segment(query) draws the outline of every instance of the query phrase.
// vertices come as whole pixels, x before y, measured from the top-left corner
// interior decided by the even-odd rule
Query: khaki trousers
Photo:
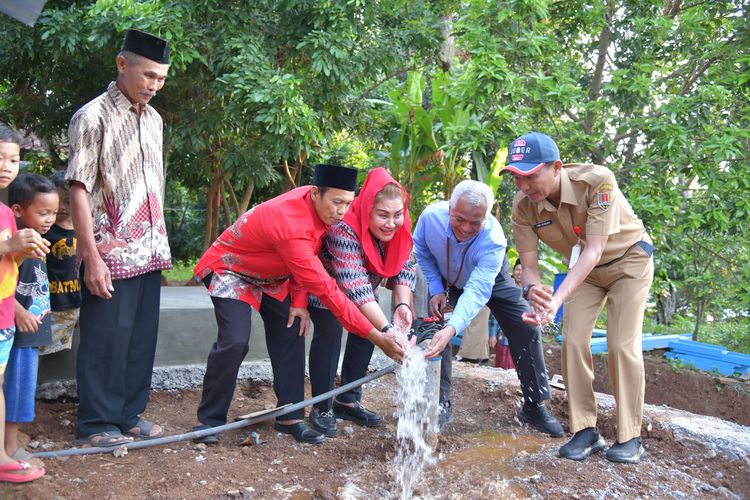
[[[459,350],[457,354],[463,358],[474,360],[487,360],[489,357],[489,348],[488,344],[489,332],[489,321],[490,309],[484,305],[480,311],[467,327],[464,332]]]
[[[634,245],[619,260],[595,268],[564,305],[563,324],[563,346],[562,369],[568,396],[571,433],[597,425],[597,408],[593,387],[594,373],[590,342],[594,325],[598,315],[606,303],[608,311],[607,326],[608,368],[617,407],[617,441],[621,443],[640,436],[643,411],[645,382],[641,340],[643,319],[646,301],[653,278],[654,267],[653,260],[640,246]]]

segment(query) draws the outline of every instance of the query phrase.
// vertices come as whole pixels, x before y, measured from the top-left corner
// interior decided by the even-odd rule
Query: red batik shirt
[[[194,270],[196,279],[201,280],[213,272],[209,288],[210,296],[242,300],[259,311],[263,292],[278,300],[283,300],[291,293],[291,307],[307,308],[308,293],[316,295],[348,331],[366,338],[373,326],[346,297],[326,271],[318,256],[327,227],[317,215],[310,196],[311,186],[302,186],[257,206],[244,214],[216,240],[200,259]]]

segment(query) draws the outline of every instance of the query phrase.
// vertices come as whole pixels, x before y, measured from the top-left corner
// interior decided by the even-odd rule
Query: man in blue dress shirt
[[[450,401],[451,383],[451,355],[450,340],[456,334],[463,331],[484,305],[489,307],[507,337],[524,397],[524,404],[518,415],[520,420],[553,437],[562,437],[564,432],[560,424],[544,405],[544,401],[551,398],[539,329],[523,323],[522,314],[531,310],[518,287],[514,284],[505,252],[507,242],[499,222],[490,214],[494,199],[491,189],[485,184],[467,179],[456,186],[449,202],[437,202],[427,207],[419,218],[413,238],[415,256],[428,284],[430,314],[444,317],[444,328],[436,333],[425,357],[442,356],[440,398],[440,429],[453,419]]]

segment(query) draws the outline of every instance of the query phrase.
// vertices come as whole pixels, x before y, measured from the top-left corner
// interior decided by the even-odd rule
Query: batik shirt
[[[403,285],[413,289],[416,281],[416,263],[413,257],[408,259],[397,276],[380,276],[369,271],[366,266],[364,252],[356,234],[346,223],[340,222],[329,229],[326,235],[321,253],[321,260],[329,274],[335,278],[339,286],[350,300],[358,307],[370,302],[377,301],[375,293],[381,283],[386,280],[386,287],[391,289],[396,285]],[[318,297],[311,295],[308,302],[311,307],[324,308]],[[382,257],[382,248],[378,248]]]
[[[162,155],[162,119],[151,106],[143,105],[140,114],[112,81],[105,93],[86,104],[74,114],[69,127],[69,136],[71,152],[66,178],[83,184],[91,196],[94,236],[98,250],[111,272],[113,279],[124,279],[171,267],[171,258],[162,206],[164,183]]]

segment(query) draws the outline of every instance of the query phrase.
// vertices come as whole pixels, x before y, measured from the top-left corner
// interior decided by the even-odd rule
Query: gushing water
[[[398,401],[396,414],[398,421],[397,432],[398,450],[395,462],[397,479],[400,491],[400,499],[405,500],[411,498],[415,486],[426,466],[435,464],[432,441],[436,439],[438,430],[438,396],[435,384],[439,384],[439,375],[435,375],[434,369],[439,367],[441,361],[429,361],[424,358],[424,351],[418,347],[408,347],[401,366],[396,373],[398,388]]]

